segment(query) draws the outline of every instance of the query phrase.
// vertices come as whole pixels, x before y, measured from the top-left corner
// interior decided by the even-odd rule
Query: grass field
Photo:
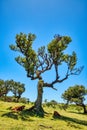
[[[25,109],[21,112],[15,113],[13,112],[8,108],[21,105],[24,105],[24,104],[18,103],[12,103],[4,102],[0,101],[0,130],[87,130],[87,115],[80,113],[76,112],[74,107],[70,108],[66,111],[65,112],[62,108],[61,110],[57,105],[55,108],[44,106],[44,110],[48,113],[46,114],[45,114],[44,118],[32,116],[30,116],[26,110],[27,109],[32,106],[30,105],[32,104],[26,104],[25,105]],[[56,119],[52,118],[54,117],[52,116],[54,111],[58,111],[60,114],[62,116]]]

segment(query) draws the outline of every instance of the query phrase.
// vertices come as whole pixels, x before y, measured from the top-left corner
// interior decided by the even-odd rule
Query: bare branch
[[[55,69],[56,75],[56,79],[59,79],[58,71],[58,67],[59,66],[55,65]]]
[[[71,75],[79,75],[83,69],[84,67],[83,66],[77,69],[72,70],[74,71],[69,72],[69,66],[66,74],[66,76],[64,78],[60,79],[57,77],[56,78],[55,80],[50,83],[44,83],[44,87],[48,87],[52,88],[56,90],[54,87],[54,84],[63,82],[64,80],[69,79],[67,78]],[[57,76],[57,74],[55,75]]]

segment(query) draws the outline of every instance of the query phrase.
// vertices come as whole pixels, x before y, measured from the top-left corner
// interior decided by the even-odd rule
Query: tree
[[[1,97],[5,94],[4,87],[4,80],[1,80],[0,78],[0,97]]]
[[[5,101],[7,96],[7,95],[10,90],[11,90],[10,81],[9,80],[3,81],[5,80],[0,80],[0,97],[5,97]]]
[[[79,106],[83,107],[84,111],[84,113],[87,113],[86,106],[84,103],[85,97],[86,94],[87,96],[87,89],[84,89],[86,88],[82,85],[76,85],[72,87],[70,87],[62,94],[62,98],[67,101],[67,105],[70,101],[70,103],[74,103]]]
[[[17,103],[21,97],[21,96],[25,90],[25,86],[24,88],[25,85],[20,83],[19,81],[18,84],[18,92],[17,92],[18,94],[17,99]]]
[[[0,80],[0,97],[5,97],[4,101],[5,100],[6,100],[8,92],[11,91],[14,95],[17,100],[17,103],[21,97],[22,94],[25,90],[25,86],[24,88],[25,84],[18,82],[17,82],[13,80],[9,80],[3,81],[5,80]]]
[[[58,103],[54,100],[52,100],[45,105],[50,106],[52,106],[50,107],[56,108],[56,107]]]
[[[11,87],[11,91],[13,92],[14,96],[17,100],[17,103],[21,97],[22,93],[25,91],[25,87],[23,86],[25,86],[22,82],[22,85],[20,82],[16,82],[12,80],[10,81]]]
[[[65,80],[71,75],[78,75],[82,71],[83,67],[77,68],[75,68],[77,61],[76,53],[74,51],[71,55],[67,54],[64,54],[64,52],[68,46],[71,41],[71,38],[67,36],[65,36],[55,35],[53,40],[49,43],[46,50],[45,46],[40,47],[36,53],[32,46],[34,41],[36,37],[35,34],[32,34],[30,33],[27,35],[23,33],[21,33],[16,35],[16,45],[10,45],[11,50],[17,51],[18,52],[22,54],[22,56],[19,56],[15,58],[16,62],[23,66],[27,73],[27,78],[28,76],[31,80],[35,80],[38,79],[38,86],[37,84],[38,92],[36,101],[35,103],[33,108],[32,106],[32,111],[33,111],[39,115],[44,115],[44,111],[42,107],[42,101],[43,89],[44,87],[48,87],[56,90],[56,88],[54,88],[54,84],[63,82]],[[43,79],[43,75],[41,75],[47,71],[52,70],[53,66],[55,70],[55,75],[54,77],[55,79],[49,83],[44,81]],[[66,73],[64,77],[62,79],[59,73],[59,66],[62,66],[63,63],[66,63],[67,67]]]
[[[4,90],[5,94],[4,92],[5,100],[6,100],[7,95],[10,90],[11,92],[11,87],[10,80],[6,80],[5,82],[4,80]]]

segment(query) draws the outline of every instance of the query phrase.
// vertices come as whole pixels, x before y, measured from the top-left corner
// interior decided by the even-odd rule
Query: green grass
[[[61,109],[57,106],[55,107],[57,108],[55,108],[44,106],[44,110],[49,114],[45,114],[44,118],[34,116],[30,116],[28,112],[28,111],[25,110],[32,106],[30,105],[32,104],[25,104],[26,107],[25,108],[22,112],[15,113],[11,112],[12,111],[8,108],[20,105],[24,105],[20,103],[9,103],[0,101],[0,130],[87,130],[87,115],[80,113],[77,112],[74,107],[69,107],[67,111],[65,111]],[[54,119],[52,115],[55,110],[59,112],[61,116],[61,117],[57,118],[59,119]]]

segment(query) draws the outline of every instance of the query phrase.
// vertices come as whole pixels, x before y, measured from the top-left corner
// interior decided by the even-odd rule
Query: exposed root
[[[40,117],[44,117],[44,113],[45,113],[42,107],[36,108],[38,107],[33,106],[32,107],[28,109],[28,110],[30,114],[31,115],[35,115]]]

